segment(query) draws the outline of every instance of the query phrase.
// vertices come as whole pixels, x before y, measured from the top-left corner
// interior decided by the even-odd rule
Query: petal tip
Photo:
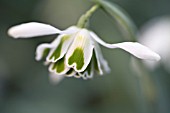
[[[160,61],[161,59],[160,55],[156,54],[155,57],[155,61]]]
[[[17,39],[18,38],[20,37],[18,36],[16,31],[15,28],[16,27],[12,27],[8,29],[7,34],[12,37]]]
[[[36,61],[40,61],[41,57],[40,59],[40,56],[36,55],[35,58]]]

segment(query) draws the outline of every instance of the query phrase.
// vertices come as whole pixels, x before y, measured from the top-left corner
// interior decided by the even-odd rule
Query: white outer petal
[[[36,22],[28,22],[30,23],[26,23],[14,26],[15,27],[11,27],[8,31],[8,33],[11,37],[18,38],[27,38],[46,35],[56,34],[61,32],[60,30],[50,25]]]
[[[114,48],[112,49],[117,48],[119,48],[124,50],[130,53],[138,58],[148,60],[153,60],[157,61],[160,60],[160,56],[156,53],[151,50],[147,47],[140,44],[136,42],[126,42],[113,44],[109,44],[100,39],[95,33],[91,32],[90,33],[94,40],[95,40],[100,44],[108,48]]]

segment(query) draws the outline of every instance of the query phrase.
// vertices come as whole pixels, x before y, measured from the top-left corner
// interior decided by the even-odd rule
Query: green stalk
[[[95,11],[99,8],[99,5],[97,4],[95,5],[90,9],[83,15],[81,16],[77,24],[78,27],[82,28],[86,27],[88,23],[90,18]]]
[[[120,28],[125,39],[129,41],[135,41],[136,39],[136,27],[129,15],[126,12],[126,11],[116,4],[114,3],[112,3],[106,0],[93,0],[96,4],[100,4],[101,6],[101,7],[105,13],[109,15],[114,21],[115,22],[117,22],[119,27]]]

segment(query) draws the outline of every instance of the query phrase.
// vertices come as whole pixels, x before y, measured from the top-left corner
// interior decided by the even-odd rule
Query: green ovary
[[[71,65],[74,63],[76,63],[76,67],[78,71],[79,70],[83,67],[84,63],[84,56],[83,49],[81,48],[76,48],[73,53],[72,55],[68,60],[68,64]]]

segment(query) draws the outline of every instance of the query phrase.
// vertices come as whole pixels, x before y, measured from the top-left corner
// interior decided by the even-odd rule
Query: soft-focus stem
[[[150,76],[150,73],[146,68],[142,62],[138,59],[133,59],[136,67],[134,67],[138,70],[136,70],[136,74],[140,75],[136,77],[138,78],[137,79],[139,83],[139,87],[141,92],[140,92],[143,97],[141,97],[141,100],[144,105],[147,112],[148,113],[156,113],[155,106],[157,99],[156,91],[157,91],[154,83],[153,82],[153,81]]]
[[[116,22],[121,30],[121,32],[123,36],[123,38],[124,38],[129,41],[135,41],[136,37],[136,30],[137,30],[135,25],[131,18],[130,17],[126,12],[126,11],[116,4],[112,2],[111,2],[108,0],[91,0],[97,4],[100,4],[101,8],[107,15],[111,17],[114,22]]]
[[[99,7],[99,5],[97,4],[95,5],[90,9],[83,15],[81,16],[77,24],[78,27],[83,28],[87,26],[89,20],[92,15]]]
[[[126,32],[125,39],[129,41],[137,41],[136,39],[137,35],[136,37],[135,25],[134,24],[123,9],[120,7],[116,5],[118,4],[110,3],[109,1],[103,0],[92,0],[92,1],[101,5],[101,8],[114,19],[121,25],[122,31],[124,31]],[[144,100],[140,100],[144,102],[148,113],[155,113],[154,109],[154,105],[157,97],[156,93],[156,89],[155,85],[150,77],[151,77],[149,71],[148,71],[140,60],[136,59],[135,62],[136,65],[139,69],[138,73],[137,73],[139,76],[138,80],[140,87],[142,95],[144,95]]]

